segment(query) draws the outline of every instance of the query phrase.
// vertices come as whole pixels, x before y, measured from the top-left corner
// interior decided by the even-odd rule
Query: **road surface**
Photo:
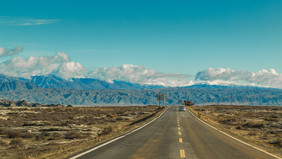
[[[79,157],[79,159],[176,159],[180,158],[193,159],[272,159],[275,158],[251,147],[243,144],[211,128],[192,116],[188,111],[178,111],[177,107],[170,107],[160,118],[140,130],[100,148],[96,150]]]

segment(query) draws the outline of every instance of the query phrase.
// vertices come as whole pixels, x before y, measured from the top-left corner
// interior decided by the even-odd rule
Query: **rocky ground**
[[[280,156],[282,156],[282,108],[281,106],[242,106],[214,105],[212,106],[196,106],[188,107],[191,111],[203,120],[217,127],[222,130],[227,132],[245,141],[252,143],[257,146],[267,150]]]
[[[17,103],[13,103],[13,106],[0,106],[0,158],[4,159],[9,158],[66,158],[71,154],[75,153],[111,138],[131,130],[141,125],[143,120],[153,116],[161,110],[154,106],[111,107],[38,107],[17,106]]]

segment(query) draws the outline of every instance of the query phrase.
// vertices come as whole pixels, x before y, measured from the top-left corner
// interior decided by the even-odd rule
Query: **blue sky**
[[[177,73],[195,76],[197,72],[210,68],[230,68],[236,70],[243,70],[254,72],[264,69],[274,68],[278,73],[282,73],[282,0],[276,0],[170,0],[118,0],[68,1],[63,0],[57,1],[52,0],[44,1],[33,0],[23,1],[10,0],[1,2],[0,17],[0,47],[7,48],[24,47],[23,51],[17,55],[22,57],[37,56],[53,56],[58,52],[65,52],[72,60],[80,63],[84,66],[93,68],[115,66],[125,64],[143,65],[147,68],[166,73]],[[12,57],[3,57],[5,60]]]

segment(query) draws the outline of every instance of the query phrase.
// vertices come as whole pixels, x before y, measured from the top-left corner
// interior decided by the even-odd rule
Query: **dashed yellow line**
[[[180,158],[185,158],[185,151],[182,149],[180,149]]]
[[[181,132],[178,132],[179,135],[181,135]]]
[[[179,138],[179,142],[182,143],[183,142],[182,138]]]
[[[178,127],[178,130],[180,130],[180,127]]]

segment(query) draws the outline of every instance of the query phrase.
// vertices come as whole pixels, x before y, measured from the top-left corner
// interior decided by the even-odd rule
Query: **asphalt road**
[[[270,159],[275,158],[248,146],[243,144],[213,129],[196,119],[188,111],[178,111],[177,107],[170,107],[160,118],[138,131],[89,153],[78,158],[81,159],[176,159],[180,158],[193,159]]]

